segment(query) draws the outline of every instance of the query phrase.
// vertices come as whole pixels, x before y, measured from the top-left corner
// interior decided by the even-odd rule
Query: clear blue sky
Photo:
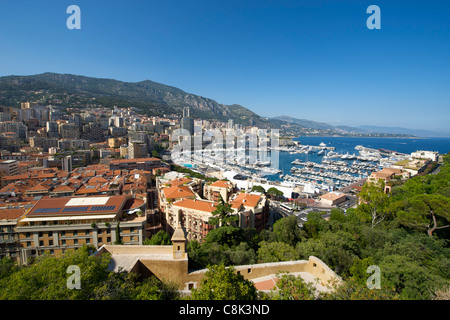
[[[297,1],[171,0],[147,1],[56,0],[0,1],[0,75],[26,75],[48,72],[68,73],[134,82],[148,79],[180,88],[188,92],[204,96],[225,104],[240,104],[264,116],[290,115],[294,117],[345,125],[367,124],[439,130],[449,132],[450,104],[450,1],[387,1],[379,0],[329,1],[313,0]],[[366,28],[367,8],[371,3],[381,7],[381,30],[370,30]],[[68,30],[66,9],[71,3],[81,7],[81,30]]]

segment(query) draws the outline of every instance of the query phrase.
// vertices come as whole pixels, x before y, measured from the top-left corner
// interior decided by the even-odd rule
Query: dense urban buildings
[[[17,108],[2,108],[0,114],[0,145],[1,149],[0,170],[0,257],[12,257],[21,263],[45,253],[57,256],[88,243],[97,247],[119,243],[138,246],[161,229],[171,234],[181,227],[187,240],[204,241],[208,233],[221,225],[211,223],[211,218],[217,216],[219,207],[225,205],[229,208],[228,214],[236,218],[236,226],[260,231],[272,225],[277,217],[291,215],[293,208],[299,205],[322,210],[338,207],[345,208],[356,205],[355,196],[366,179],[370,182],[384,181],[388,193],[394,180],[407,179],[424,171],[431,162],[440,160],[436,152],[420,151],[407,155],[379,170],[363,164],[354,170],[373,169],[368,177],[339,190],[319,190],[312,184],[295,185],[270,183],[264,180],[264,174],[248,176],[244,174],[249,167],[267,174],[280,173],[278,169],[269,167],[267,160],[260,159],[253,164],[245,164],[240,170],[227,164],[222,167],[211,157],[210,151],[219,152],[224,144],[203,142],[201,146],[210,153],[202,153],[202,162],[176,163],[182,167],[199,168],[203,170],[178,170],[169,152],[181,141],[171,138],[176,129],[185,129],[195,140],[202,130],[234,134],[233,147],[238,146],[240,130],[246,129],[248,134],[243,146],[249,148],[251,144],[248,137],[260,130],[256,127],[244,127],[231,119],[227,122],[194,120],[186,107],[181,116],[153,117],[143,116],[134,108],[117,108],[67,109],[57,106],[43,106],[30,102],[24,102]],[[277,148],[291,152],[303,152],[305,147],[289,139],[282,139]],[[361,161],[366,161],[374,156],[373,151],[364,149],[361,153]],[[268,136],[264,135],[259,137],[256,147],[265,148]],[[291,202],[280,202],[280,197]]]

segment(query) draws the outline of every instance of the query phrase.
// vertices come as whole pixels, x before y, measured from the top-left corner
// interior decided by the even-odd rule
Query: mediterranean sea
[[[335,147],[335,152],[343,154],[347,153],[359,155],[359,151],[355,150],[355,146],[360,145],[364,147],[376,149],[382,148],[383,149],[409,154],[419,150],[436,151],[442,154],[450,152],[450,138],[375,138],[353,137],[331,137],[304,136],[292,139],[295,141],[300,141],[301,145],[307,145],[318,146],[323,142],[328,147]],[[308,154],[291,154],[282,150],[279,154],[279,168],[283,174],[290,174],[290,169],[294,166],[290,163],[296,159],[300,159],[304,162],[308,161],[321,163],[323,157],[316,152]],[[266,176],[270,180],[281,180],[278,175]]]

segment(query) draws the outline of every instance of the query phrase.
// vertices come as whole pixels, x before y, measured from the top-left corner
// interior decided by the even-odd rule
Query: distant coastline
[[[290,136],[285,138],[289,138],[294,139],[301,137],[315,137],[319,138],[321,137],[325,138],[326,137],[347,138],[379,138],[400,139],[432,139],[435,137],[429,137],[403,136],[375,136],[369,135],[371,136],[359,135],[302,135],[298,136]],[[435,138],[450,139],[450,137],[437,137]]]

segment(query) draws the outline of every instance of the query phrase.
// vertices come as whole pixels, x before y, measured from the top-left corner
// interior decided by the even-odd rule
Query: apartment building
[[[228,181],[220,180],[204,186],[204,194],[205,198],[211,201],[216,201],[217,203],[220,199],[220,196],[227,203],[230,197],[235,191],[235,186],[232,182]]]
[[[208,232],[217,226],[211,225],[209,221],[219,202],[220,196],[231,206],[233,213],[239,217],[238,227],[243,228],[254,228],[258,230],[263,230],[268,222],[269,213],[268,202],[264,195],[249,193],[235,193],[235,187],[231,182],[222,180],[203,186],[203,180],[177,176],[173,171],[163,176],[157,178],[158,200],[158,206],[161,213],[162,222],[168,232],[173,232],[179,222],[186,230],[188,239],[202,241],[206,236]],[[206,200],[199,197],[202,192]],[[172,180],[167,179],[167,177],[176,178]],[[202,185],[204,190],[199,189]]]
[[[186,198],[178,201],[169,206],[165,216],[167,225],[169,228],[169,232],[176,229],[179,223],[186,231],[186,236],[188,240],[195,240],[202,241],[210,230],[214,229],[214,225],[209,224],[209,220],[212,216],[212,212],[215,210],[218,203],[211,201],[196,199],[190,199]]]
[[[231,207],[234,211],[239,217],[239,228],[254,228],[259,231],[263,230],[266,226],[268,221],[269,215],[269,209],[268,202],[265,196],[260,194],[246,193],[239,193],[230,200]]]
[[[98,248],[105,244],[112,244],[117,241],[121,241],[125,244],[134,244],[139,245],[143,242],[145,235],[146,217],[137,215],[139,211],[145,212],[146,200],[134,198],[128,195],[118,195],[116,196],[77,197],[47,198],[41,198],[18,222],[17,231],[18,231],[21,250],[21,258],[24,263],[29,259],[45,253],[58,256],[70,249],[76,249],[86,244],[91,244]]]
[[[25,212],[25,209],[21,208],[11,209],[6,208],[2,208],[0,211],[0,260],[4,258],[11,258],[19,262],[20,254],[19,235],[17,231],[17,222],[22,216]]]
[[[128,158],[131,159],[135,159],[144,158],[148,157],[148,146],[145,142],[141,141],[130,141],[128,145]]]
[[[18,161],[16,160],[0,160],[0,170],[3,171],[4,176],[9,176],[18,175],[19,173]]]

